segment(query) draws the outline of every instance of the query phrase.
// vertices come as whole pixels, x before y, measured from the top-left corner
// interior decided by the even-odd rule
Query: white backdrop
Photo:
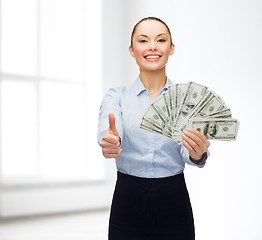
[[[262,170],[261,143],[262,130],[259,124],[261,115],[259,102],[262,88],[262,3],[258,0],[201,0],[197,1],[191,0],[182,1],[174,0],[141,0],[106,0],[103,6],[103,67],[104,91],[109,87],[132,83],[138,74],[138,69],[133,58],[129,57],[128,48],[130,41],[130,34],[135,23],[144,17],[151,16],[159,17],[167,23],[171,30],[176,48],[174,55],[170,58],[167,68],[167,74],[174,83],[193,81],[206,85],[220,95],[231,109],[234,117],[240,119],[240,125],[238,139],[234,142],[218,142],[212,141],[210,148],[211,155],[205,167],[201,170],[187,165],[185,172],[195,218],[197,240],[258,240],[262,239],[262,186]]]

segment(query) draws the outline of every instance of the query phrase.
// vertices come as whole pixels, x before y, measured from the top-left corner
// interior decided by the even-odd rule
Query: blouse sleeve
[[[182,145],[181,146],[180,153],[184,162],[190,165],[196,166],[200,168],[204,167],[207,159],[209,156],[210,154],[208,150],[205,154],[204,154],[202,159],[200,160],[198,164],[195,163],[190,160],[190,157],[187,149]]]
[[[121,139],[123,137],[122,116],[121,106],[120,95],[120,88],[112,88],[108,90],[103,99],[100,107],[98,124],[97,139],[100,146],[101,144],[102,139],[109,126],[109,121],[108,117],[109,113],[113,113],[115,117],[116,121],[116,128]]]

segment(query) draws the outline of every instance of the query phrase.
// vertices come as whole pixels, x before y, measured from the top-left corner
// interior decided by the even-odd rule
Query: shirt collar
[[[141,81],[140,77],[139,75],[134,83],[134,87],[136,95],[138,96],[141,92],[146,91],[146,89],[142,82]],[[167,80],[165,85],[162,91],[166,91],[167,90],[169,85],[173,85],[172,81],[167,77]]]

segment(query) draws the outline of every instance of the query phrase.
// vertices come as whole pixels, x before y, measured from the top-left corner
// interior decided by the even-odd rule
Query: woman
[[[195,240],[193,214],[183,174],[185,163],[203,168],[206,160],[208,148],[210,144],[204,135],[194,129],[189,129],[183,136],[183,145],[178,145],[175,141],[140,129],[139,125],[143,115],[149,104],[173,83],[166,76],[166,66],[169,56],[173,54],[175,48],[169,28],[162,20],[152,17],[142,19],[136,24],[131,35],[131,45],[129,49],[130,55],[134,57],[141,73],[132,85],[123,87],[111,88],[104,97],[100,110],[98,132],[98,140],[102,148],[103,155],[107,158],[116,158],[117,178],[111,209],[109,224],[109,240],[152,240],[156,239],[163,240]]]

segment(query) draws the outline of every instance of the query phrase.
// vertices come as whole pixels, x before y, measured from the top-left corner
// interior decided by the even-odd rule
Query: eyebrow
[[[167,37],[167,34],[165,33],[161,33],[156,36],[158,37],[162,35],[166,35]],[[144,37],[148,37],[148,36],[144,34],[141,34],[136,37],[143,36]]]

